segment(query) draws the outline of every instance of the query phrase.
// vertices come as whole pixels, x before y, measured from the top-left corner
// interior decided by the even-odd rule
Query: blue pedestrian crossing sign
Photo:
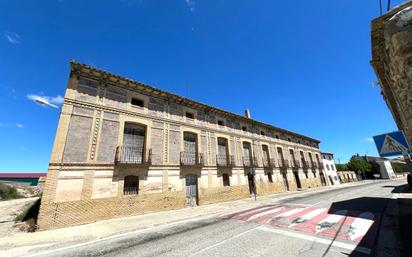
[[[403,132],[401,131],[395,131],[397,132],[388,133],[380,135],[374,136],[373,138],[380,156],[383,157],[387,157],[403,155],[412,153],[411,152],[411,150]]]

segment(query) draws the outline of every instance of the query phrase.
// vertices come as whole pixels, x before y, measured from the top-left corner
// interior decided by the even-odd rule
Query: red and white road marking
[[[317,209],[312,207],[297,205],[275,205],[271,206],[262,206],[257,208],[231,212],[219,215],[220,218],[228,218],[269,225],[274,227],[278,227],[311,234],[325,238],[331,238],[354,243],[360,243],[372,245],[377,234],[378,226],[380,215],[369,212],[360,212],[345,210],[339,210],[333,213],[328,213],[328,209],[324,208]]]

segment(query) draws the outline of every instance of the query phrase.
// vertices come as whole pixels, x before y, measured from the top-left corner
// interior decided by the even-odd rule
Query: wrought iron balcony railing
[[[141,147],[119,146],[116,148],[115,159],[115,163],[118,164],[142,165],[150,165],[152,160],[152,151],[150,148],[146,153]]]
[[[292,161],[291,162],[291,167],[295,169],[297,169],[301,168],[301,165],[299,161],[295,160],[294,160]]]
[[[310,165],[308,161],[302,161],[303,167],[305,169],[311,168],[310,167]]]
[[[310,166],[312,170],[316,170],[317,168],[317,166],[315,162],[309,162]]]
[[[257,167],[258,165],[256,157],[253,157],[243,156],[243,166],[246,167]]]
[[[324,167],[322,162],[321,162],[318,164],[319,170],[324,170]]]
[[[279,168],[286,169],[290,167],[289,162],[286,160],[282,159],[278,159],[278,164]]]
[[[268,168],[274,168],[276,167],[276,163],[274,159],[270,158],[264,158],[262,159],[263,167]]]
[[[204,160],[203,155],[204,154],[200,153],[187,152],[184,151],[180,153],[180,165],[185,166],[203,166],[204,164]]]
[[[216,155],[216,165],[220,167],[230,167],[235,166],[235,160],[233,155]]]

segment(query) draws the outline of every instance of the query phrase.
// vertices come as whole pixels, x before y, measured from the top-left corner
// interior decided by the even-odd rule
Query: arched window
[[[124,179],[124,191],[123,189],[124,195],[137,195],[139,190],[139,180],[138,176],[137,176],[129,175],[131,176],[126,176]]]
[[[230,182],[229,175],[226,173],[225,172],[222,176],[223,182],[223,186],[230,186]]]

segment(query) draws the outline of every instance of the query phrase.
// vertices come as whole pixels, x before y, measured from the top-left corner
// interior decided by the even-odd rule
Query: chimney
[[[249,119],[251,118],[250,111],[249,109],[245,109],[245,117]]]

